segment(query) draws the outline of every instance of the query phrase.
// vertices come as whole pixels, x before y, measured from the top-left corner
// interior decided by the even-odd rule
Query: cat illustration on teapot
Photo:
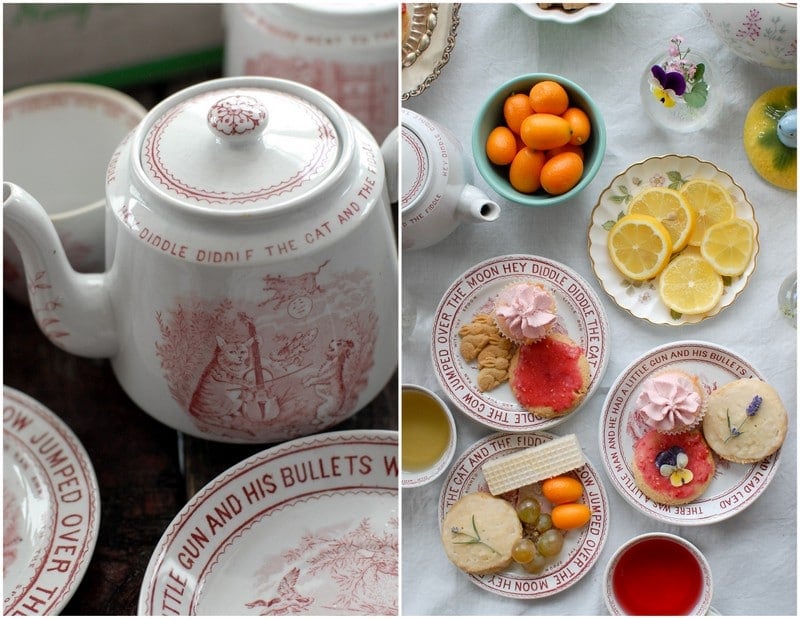
[[[217,345],[212,358],[201,375],[191,400],[189,410],[191,415],[215,425],[228,425],[241,418],[266,421],[276,418],[280,411],[277,401],[264,386],[264,382],[272,380],[273,372],[261,366],[262,375],[259,381],[256,376],[256,366],[253,355],[260,341],[259,336],[251,337],[244,341],[227,341],[217,334],[216,339]]]

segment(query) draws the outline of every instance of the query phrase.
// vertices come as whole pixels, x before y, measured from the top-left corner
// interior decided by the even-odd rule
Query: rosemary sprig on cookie
[[[470,538],[469,540],[461,541],[453,541],[454,544],[480,544],[488,548],[496,554],[500,554],[497,550],[482,540],[475,521],[475,515],[472,514],[471,520],[474,536],[471,535],[465,532],[459,527],[452,527],[451,532],[455,535],[464,535]]]

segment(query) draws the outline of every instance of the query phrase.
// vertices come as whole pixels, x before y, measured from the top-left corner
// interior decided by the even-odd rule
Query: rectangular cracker
[[[575,434],[569,434],[532,447],[491,460],[482,465],[482,471],[492,495],[497,495],[576,469],[585,464],[585,457]]]

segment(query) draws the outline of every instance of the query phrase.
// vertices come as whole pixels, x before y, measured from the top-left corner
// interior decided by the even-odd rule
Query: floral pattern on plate
[[[608,500],[600,476],[588,460],[585,465],[573,472],[585,487],[581,501],[589,506],[592,513],[589,523],[583,527],[565,532],[564,543],[561,553],[550,561],[544,571],[539,574],[527,573],[521,566],[513,564],[500,572],[482,575],[465,574],[476,586],[505,597],[523,599],[539,599],[562,592],[576,583],[587,574],[599,558],[609,530]],[[444,482],[439,500],[438,519],[440,528],[446,514],[455,502],[466,494],[474,492],[489,492],[487,483],[482,473],[482,465],[489,460],[524,449],[537,446],[557,437],[545,431],[526,434],[496,433],[479,440],[470,447],[456,460]],[[543,497],[539,497],[544,512],[549,508],[549,502]],[[513,499],[516,490],[504,495]]]
[[[496,257],[477,264],[459,277],[444,294],[434,314],[431,351],[433,365],[439,385],[464,414],[487,426],[498,430],[522,432],[551,428],[577,412],[596,390],[607,365],[610,348],[608,344],[609,332],[605,310],[591,287],[576,273],[564,265],[546,258],[522,254]],[[559,316],[556,329],[566,334],[584,349],[590,367],[590,381],[584,401],[573,411],[560,417],[548,418],[538,417],[530,413],[519,404],[507,382],[489,391],[481,392],[477,385],[478,369],[477,364],[466,362],[461,355],[459,329],[472,321],[478,313],[491,313],[495,296],[506,286],[517,281],[532,281],[540,283],[554,296]]]
[[[716,472],[710,485],[699,498],[688,504],[671,506],[659,504],[646,497],[636,485],[631,466],[634,441],[645,432],[635,418],[635,403],[643,383],[648,377],[669,367],[679,369],[696,376],[708,393],[733,380],[753,377],[763,379],[759,372],[739,355],[718,345],[699,341],[680,341],[657,347],[635,360],[619,375],[610,389],[603,406],[599,429],[600,449],[603,463],[614,487],[626,501],[643,514],[660,521],[675,525],[698,525],[715,523],[735,515],[753,503],[767,487],[777,471],[781,451],[757,463],[748,465],[729,462],[715,456]]]
[[[668,155],[651,158],[633,165],[613,179],[602,193],[592,212],[588,232],[589,255],[595,273],[603,288],[620,307],[635,316],[652,323],[674,326],[698,322],[716,315],[731,304],[747,285],[755,269],[759,249],[758,228],[753,209],[743,190],[730,175],[708,162],[702,161],[692,156]],[[719,304],[705,315],[674,315],[660,299],[657,287],[657,278],[643,282],[630,281],[621,274],[611,261],[608,252],[608,232],[616,221],[625,213],[627,206],[635,195],[646,187],[661,186],[679,190],[687,181],[698,178],[714,180],[727,189],[732,198],[736,216],[749,222],[755,230],[754,249],[749,265],[742,275],[734,277],[723,277],[724,291]],[[697,252],[697,248],[687,247],[683,252]]]
[[[3,543],[4,547],[3,568],[4,614],[44,615],[57,614],[65,607],[83,578],[94,550],[98,534],[100,517],[100,498],[95,473],[87,453],[73,432],[52,412],[28,396],[5,385],[3,396],[4,421],[3,436]]]
[[[172,521],[152,555],[139,598],[139,614],[237,615],[389,615],[398,613],[398,467],[396,431],[335,431],[288,442],[258,453],[226,471],[201,490]]]

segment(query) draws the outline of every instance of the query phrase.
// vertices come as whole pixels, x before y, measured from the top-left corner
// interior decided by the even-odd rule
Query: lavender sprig
[[[726,414],[729,431],[729,436],[725,439],[725,443],[732,438],[738,437],[743,433],[741,429],[751,417],[755,416],[761,406],[763,399],[760,395],[755,395],[745,411],[746,417],[738,427],[731,425],[730,414],[728,410],[726,410]]]

